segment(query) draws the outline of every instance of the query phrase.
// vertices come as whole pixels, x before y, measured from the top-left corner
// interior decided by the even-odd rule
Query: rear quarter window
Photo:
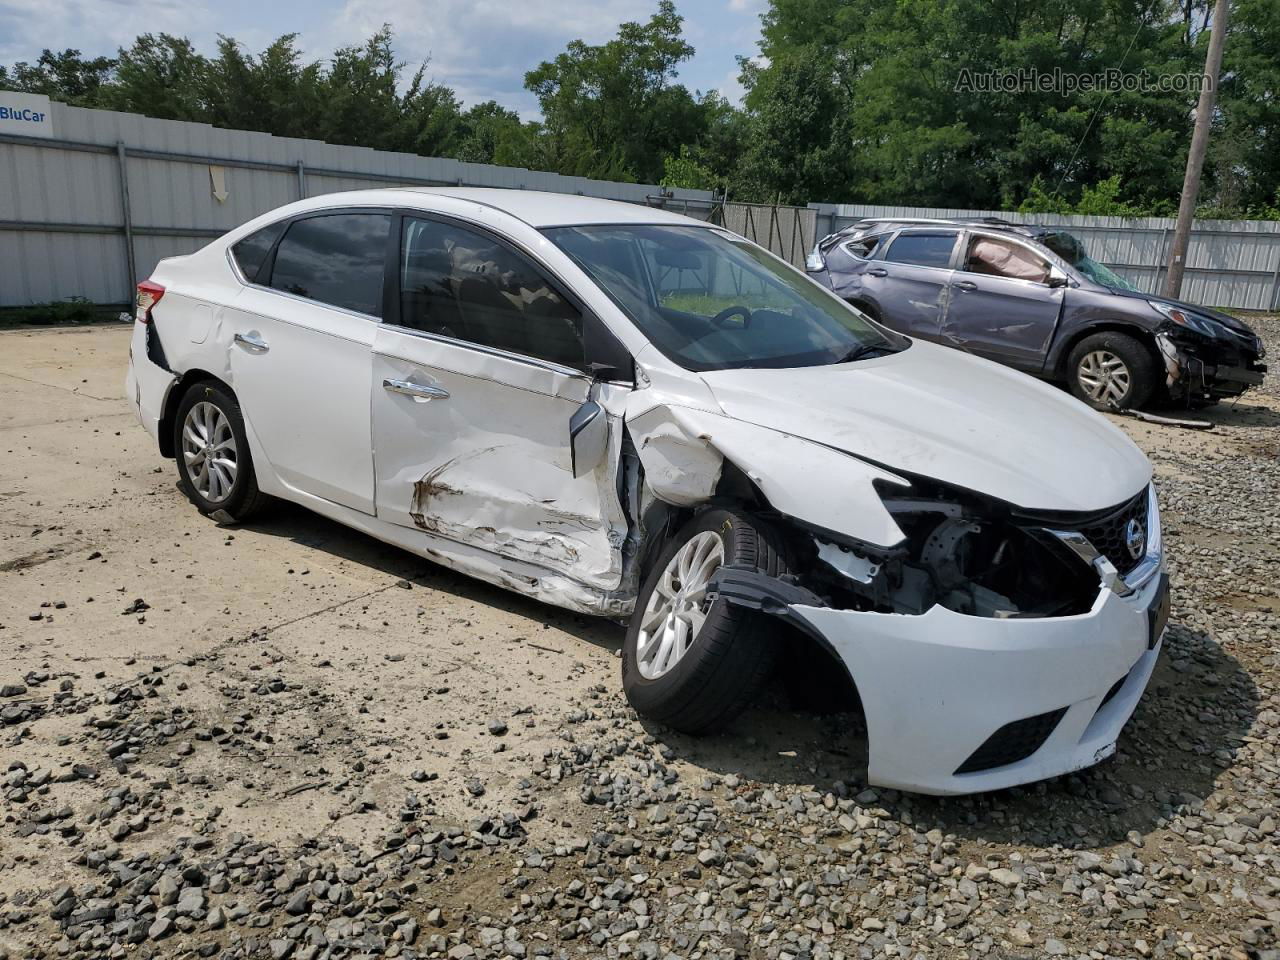
[[[285,223],[275,223],[261,229],[239,241],[231,248],[232,255],[243,277],[250,283],[260,282],[259,273],[270,251],[284,230]]]

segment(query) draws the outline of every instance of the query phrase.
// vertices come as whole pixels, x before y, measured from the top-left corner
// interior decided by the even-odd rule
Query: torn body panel
[[[906,480],[832,448],[754,424],[703,411],[673,406],[658,406],[626,420],[645,470],[645,480],[658,498],[682,507],[706,501],[716,491],[725,458],[739,468],[753,483],[773,509],[800,522],[883,547],[890,547],[902,540],[902,533],[884,506],[873,484],[877,481],[906,487]]]
[[[1222,344],[1187,334],[1183,329],[1171,324],[1154,336],[1165,371],[1165,388],[1174,401],[1217,400],[1239,396],[1251,386],[1261,385],[1267,367],[1257,362],[1257,355],[1241,344],[1230,343]]]
[[[464,345],[385,327],[378,331],[374,342],[372,398],[374,465],[377,481],[377,517],[489,552],[502,559],[527,564],[577,582],[603,596],[617,590],[623,576],[621,547],[628,529],[617,486],[622,433],[616,398],[582,374],[468,348]],[[574,413],[596,395],[608,424],[606,454],[595,469],[575,478],[570,457],[569,425]],[[384,381],[428,388],[430,393],[417,396],[384,388]]]

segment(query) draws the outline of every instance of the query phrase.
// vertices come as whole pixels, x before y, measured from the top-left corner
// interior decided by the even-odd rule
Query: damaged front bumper
[[[1210,401],[1238,397],[1251,387],[1261,385],[1268,368],[1261,360],[1260,342],[1251,346],[1242,342],[1222,346],[1172,331],[1156,334],[1156,340],[1165,368],[1165,385],[1171,398],[1177,401]]]
[[[976,616],[936,604],[918,614],[845,609],[831,605],[792,577],[780,579],[733,567],[723,568],[712,587],[717,597],[785,619],[815,638],[844,664],[858,691],[867,725],[869,783],[935,795],[970,794],[1032,782],[1085,768],[1115,753],[1118,735],[1142,696],[1156,662],[1169,609],[1168,578],[1164,572],[1157,506],[1150,492],[1151,527],[1146,558],[1124,578],[1084,540],[1073,547],[1099,574],[1097,594],[1086,611],[1062,616]]]

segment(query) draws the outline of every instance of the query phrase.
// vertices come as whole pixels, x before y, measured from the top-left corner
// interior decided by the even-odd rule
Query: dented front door
[[[574,478],[569,439],[569,420],[590,397],[593,382],[586,376],[571,369],[384,324],[376,334],[373,349],[372,415],[377,514],[379,518],[556,572],[602,590],[617,588],[621,578],[621,546],[626,528],[618,499],[616,481],[620,436],[616,418],[611,418],[607,454],[594,470]]]

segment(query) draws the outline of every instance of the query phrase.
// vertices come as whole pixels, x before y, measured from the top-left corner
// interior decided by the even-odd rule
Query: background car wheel
[[[775,653],[774,629],[767,616],[719,600],[706,604],[706,585],[717,570],[724,564],[743,564],[774,577],[788,572],[784,551],[773,532],[754,519],[735,511],[713,508],[694,517],[663,550],[641,590],[623,647],[623,686],[628,699],[640,714],[690,734],[705,733],[730,721],[756,696],[768,673]]]
[[[204,381],[191,386],[181,400],[175,419],[174,447],[181,485],[184,491],[201,512],[223,521],[240,522],[248,519],[270,499],[258,489],[241,413],[234,396],[222,385]]]
[[[1151,396],[1157,384],[1157,362],[1150,349],[1137,339],[1126,334],[1107,331],[1085,337],[1072,350],[1067,364],[1069,388],[1075,396],[1095,409],[1107,411],[1117,407],[1124,409],[1141,407]]]

